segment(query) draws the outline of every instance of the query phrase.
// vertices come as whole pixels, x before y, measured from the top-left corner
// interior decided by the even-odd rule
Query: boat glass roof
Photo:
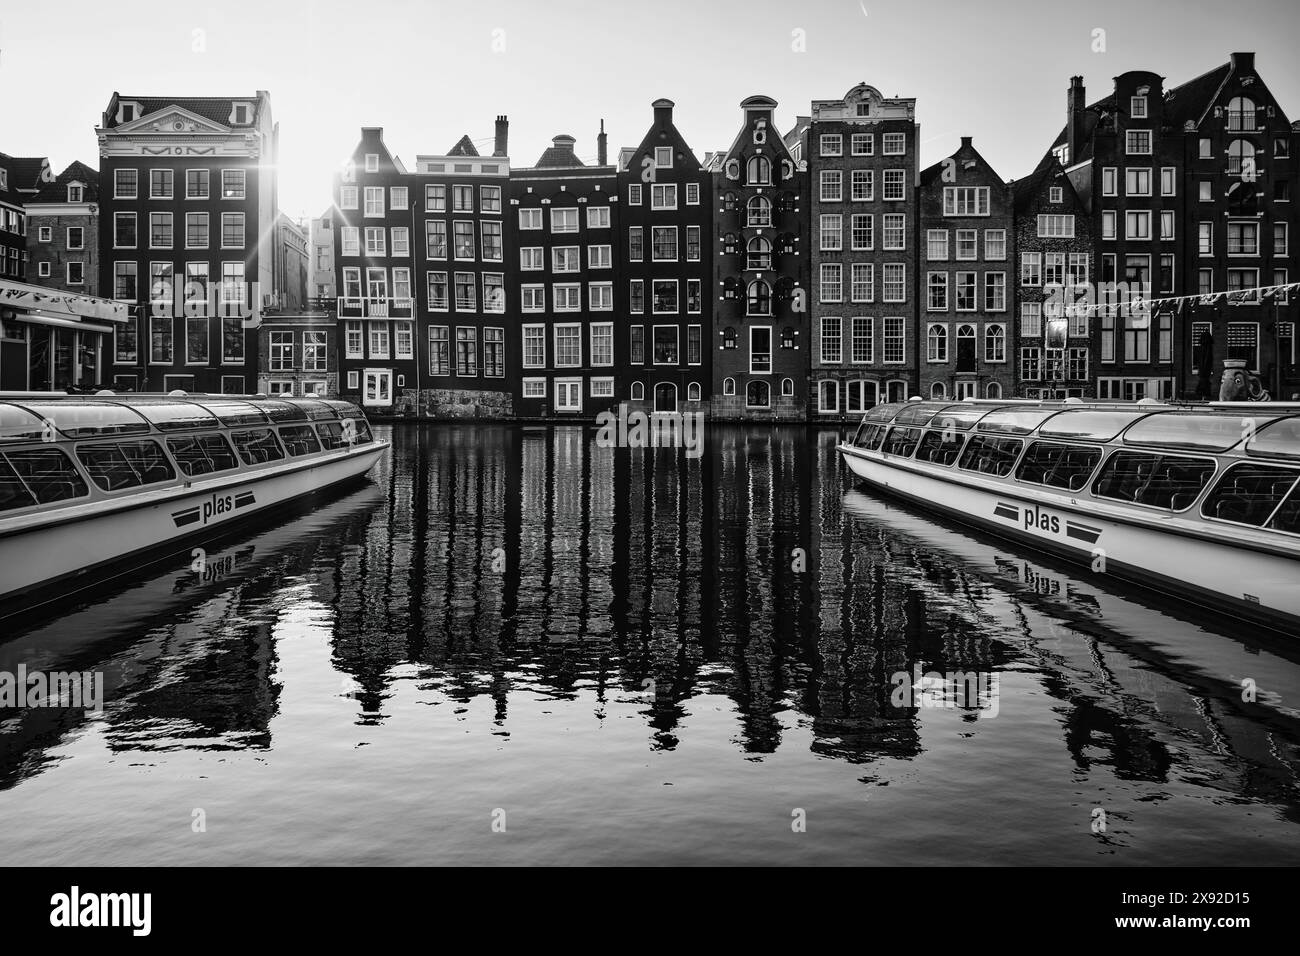
[[[1044,437],[1064,439],[1078,439],[1104,442],[1114,440],[1128,425],[1151,413],[1147,410],[1080,409],[1063,411],[1044,422],[1039,429],[1039,434]]]
[[[313,421],[324,420],[336,420],[339,416],[329,404],[320,400],[308,399],[288,399],[289,402],[303,409],[309,419]]]
[[[235,427],[266,424],[268,419],[258,406],[246,401],[226,399],[205,399],[199,404],[218,418],[223,425]]]
[[[47,401],[23,402],[21,406],[41,420],[51,422],[60,433],[68,438],[100,437],[122,435],[145,434],[150,431],[149,424],[131,408],[110,402],[56,400]]]
[[[968,430],[978,421],[994,410],[987,406],[981,406],[966,404],[949,404],[931,419],[930,423],[931,427],[953,428],[962,431]]]
[[[6,404],[0,404],[0,443],[7,442],[30,441],[41,439],[45,427],[41,419],[31,412],[17,406]]]
[[[900,425],[925,425],[938,412],[944,408],[948,403],[938,402],[922,402],[906,404],[894,419],[894,423]]]
[[[900,410],[903,406],[898,403],[891,403],[889,404],[877,405],[868,411],[865,416],[865,420],[869,422],[886,422],[891,420]]]
[[[1013,406],[995,409],[979,420],[977,427],[979,431],[999,432],[1013,434],[1026,434],[1033,431],[1046,419],[1061,412],[1061,408],[1057,406],[1044,408],[1036,406],[1020,407]]]
[[[156,402],[142,402],[131,405],[133,409],[162,431],[169,431],[220,427],[220,423],[215,415],[197,403],[161,400]]]
[[[1211,413],[1195,411],[1171,411],[1152,414],[1132,425],[1124,435],[1124,443],[1212,452],[1224,452],[1238,445],[1244,438],[1278,419],[1276,414],[1263,415],[1242,413]]]
[[[1300,417],[1291,417],[1276,421],[1258,430],[1254,437],[1247,440],[1244,447],[1248,455],[1288,459],[1294,461],[1300,461]]]

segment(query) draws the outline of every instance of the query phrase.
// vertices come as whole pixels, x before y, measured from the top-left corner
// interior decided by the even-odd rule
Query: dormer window
[[[870,104],[866,102],[856,104],[856,115],[860,117],[866,117],[870,115]]]
[[[6,169],[0,169],[0,190],[8,190],[8,174]]]
[[[379,158],[378,154],[365,154],[365,171],[369,173],[379,172]]]
[[[247,125],[251,120],[251,108],[249,104],[245,103],[233,103],[229,121],[231,125]]]
[[[131,104],[122,104],[120,111],[121,122],[125,123],[133,121],[135,118],[135,107]]]
[[[1049,188],[1049,201],[1052,203],[1061,203],[1063,200],[1063,187],[1055,186]]]
[[[672,167],[673,151],[671,147],[655,147],[654,164],[657,169],[668,169]]]
[[[67,201],[70,203],[78,203],[82,201],[84,187],[80,184],[70,184],[67,188]]]
[[[1147,98],[1144,94],[1140,96],[1134,96],[1130,98],[1130,117],[1133,119],[1146,119],[1148,116],[1148,108]]]

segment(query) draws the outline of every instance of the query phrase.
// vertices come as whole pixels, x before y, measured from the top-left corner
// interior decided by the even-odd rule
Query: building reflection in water
[[[460,704],[490,699],[498,735],[511,733],[511,705],[524,695],[592,701],[593,719],[603,719],[612,701],[631,702],[645,721],[648,747],[672,751],[691,733],[692,708],[729,700],[735,747],[756,762],[797,738],[819,755],[860,765],[914,756],[923,750],[924,707],[895,700],[897,674],[961,672],[987,678],[1029,671],[1060,712],[1060,738],[1078,773],[1103,765],[1125,780],[1165,781],[1181,735],[1207,736],[1218,754],[1248,753],[1222,785],[1264,791],[1285,804],[1295,781],[1296,726],[1288,719],[1265,726],[1236,709],[1225,691],[1100,638],[1117,600],[1088,582],[1035,564],[849,488],[835,454],[836,430],[712,427],[702,458],[674,448],[600,448],[589,428],[407,425],[388,429],[394,452],[373,471],[373,486],[216,552],[222,571],[211,580],[173,571],[93,602],[0,647],[0,670],[16,663],[104,670],[110,682],[107,740],[114,749],[268,747],[279,695],[274,627],[286,608],[305,600],[329,610],[332,666],[349,680],[361,725],[380,724],[392,716],[399,682],[412,680]],[[77,726],[65,710],[6,719],[0,741],[0,789],[39,769],[47,749]],[[975,729],[989,700],[967,701],[957,719]],[[1091,621],[1092,633],[1059,622],[1062,607]]]

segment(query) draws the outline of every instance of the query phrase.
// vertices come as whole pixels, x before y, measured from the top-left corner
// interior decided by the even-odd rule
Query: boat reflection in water
[[[118,669],[104,712],[79,723],[20,726],[21,741],[4,752],[0,812],[24,818],[23,830],[0,831],[0,853],[13,857],[87,840],[106,860],[222,863],[763,862],[1297,862],[1300,666],[1292,651],[1195,623],[1187,611],[1048,564],[854,489],[836,453],[841,430],[711,428],[702,458],[676,450],[598,447],[590,428],[376,427],[393,451],[375,466],[378,501],[349,498],[277,549],[258,545],[244,571],[237,544],[229,577],[202,583],[176,569],[166,596],[146,602],[122,593],[122,620],[91,639],[73,613],[0,645],[7,669],[64,639],[73,644],[42,666]],[[193,837],[188,815],[206,808],[213,840]],[[509,840],[490,830],[496,808],[507,813]],[[1255,702],[1242,701],[1243,679],[1255,680]],[[1094,808],[1109,813],[1108,829],[1095,831]],[[791,831],[794,810],[806,812],[806,831]],[[90,808],[75,795],[93,790],[104,797]]]

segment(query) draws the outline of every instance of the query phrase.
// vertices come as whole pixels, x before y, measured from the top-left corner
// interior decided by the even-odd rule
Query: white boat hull
[[[1189,599],[1210,608],[1260,623],[1293,636],[1300,636],[1300,550],[1290,554],[1283,548],[1234,544],[1226,530],[1220,537],[1198,532],[1194,520],[1155,514],[1146,522],[1119,519],[1119,509],[1088,499],[1084,501],[974,476],[930,475],[926,466],[843,444],[838,448],[848,468],[871,486],[941,512],[961,522],[1085,565],[1096,575],[1109,574]],[[1247,539],[1252,532],[1243,529],[1238,536]]]
[[[388,447],[387,442],[375,442],[366,446],[251,471],[242,471],[152,493],[89,503],[0,523],[0,601],[9,602],[37,589],[62,588],[72,591],[104,577],[128,574],[133,558],[188,543],[200,548],[204,538],[222,535],[235,523],[366,474]]]

